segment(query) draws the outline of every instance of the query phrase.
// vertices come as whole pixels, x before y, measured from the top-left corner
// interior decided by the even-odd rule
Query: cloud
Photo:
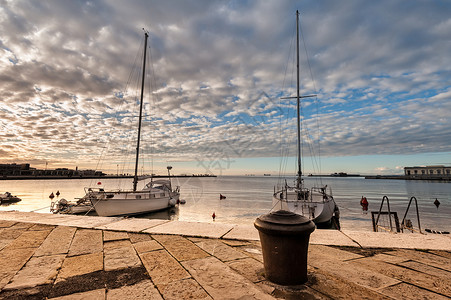
[[[302,30],[309,59],[301,55],[301,82],[303,94],[318,93],[318,99],[304,99],[302,110],[306,133],[306,150],[320,139],[323,154],[329,156],[346,156],[370,154],[408,154],[451,151],[451,124],[447,114],[450,110],[451,47],[449,43],[451,28],[450,5],[446,3],[425,3],[421,1],[381,1],[375,2],[349,1],[339,4],[333,1],[267,1],[263,2],[165,1],[48,1],[44,2],[4,1],[0,11],[0,134],[4,161],[52,161],[61,165],[82,162],[87,166],[96,165],[99,156],[107,146],[112,156],[133,151],[138,93],[121,96],[127,86],[131,67],[140,68],[138,56],[143,27],[149,31],[151,73],[148,77],[145,111],[150,130],[143,132],[143,140],[153,142],[148,148],[156,158],[195,160],[202,158],[277,157],[283,144],[290,154],[295,154],[295,103],[280,96],[293,96],[296,79],[294,67],[294,11],[300,9]]]

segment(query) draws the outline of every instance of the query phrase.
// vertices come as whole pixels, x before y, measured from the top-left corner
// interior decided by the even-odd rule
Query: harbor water
[[[332,193],[340,210],[340,224],[343,229],[366,231],[372,231],[371,212],[379,210],[383,196],[388,196],[391,212],[397,212],[400,223],[405,213],[410,199],[415,196],[418,201],[421,229],[427,228],[438,231],[451,231],[451,183],[445,182],[368,179],[360,177],[326,177],[321,179],[316,177],[305,177],[305,186],[322,184],[332,188]],[[181,189],[181,199],[185,199],[187,203],[168,210],[144,215],[139,217],[169,219],[187,221],[212,222],[212,214],[215,213],[215,222],[238,224],[252,224],[258,216],[269,212],[272,207],[272,197],[274,186],[281,182],[277,176],[222,176],[220,177],[198,177],[172,178],[173,185],[179,185]],[[50,213],[50,193],[60,192],[59,198],[70,200],[83,197],[85,187],[103,187],[108,190],[113,189],[128,189],[132,187],[131,179],[61,179],[57,180],[0,180],[0,193],[9,192],[21,198],[22,202],[0,205],[0,211],[16,210],[21,211],[35,211],[41,213]],[[413,202],[407,216],[417,228],[417,219],[415,205]],[[368,212],[364,212],[359,204],[362,196],[367,197],[369,204]],[[440,203],[438,208],[434,203],[436,198]],[[387,211],[387,206],[385,202],[382,211]],[[226,199],[220,199],[219,194],[225,195]]]

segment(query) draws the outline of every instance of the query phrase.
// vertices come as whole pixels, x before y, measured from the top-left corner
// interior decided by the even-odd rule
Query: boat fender
[[[171,206],[175,206],[176,202],[177,201],[173,198],[170,198],[169,201],[169,205]]]
[[[438,231],[430,229],[425,229],[426,232],[436,234],[450,234],[450,232],[446,231]]]

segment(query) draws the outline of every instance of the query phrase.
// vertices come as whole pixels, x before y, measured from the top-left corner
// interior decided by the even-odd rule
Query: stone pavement
[[[451,237],[434,235],[343,232],[328,230],[317,230],[312,234],[309,248],[308,265],[309,281],[304,285],[296,287],[280,287],[265,280],[261,250],[256,230],[251,227],[212,223],[170,222],[159,220],[66,216],[46,214],[11,212],[0,212],[0,299],[277,299],[449,299],[451,295]]]

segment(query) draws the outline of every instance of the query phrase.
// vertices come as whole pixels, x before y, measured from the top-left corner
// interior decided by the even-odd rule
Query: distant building
[[[79,170],[78,167],[74,170],[66,168],[48,169],[41,169],[31,168],[29,164],[0,164],[0,177],[17,176],[52,177],[98,177],[105,176],[104,172],[93,170]]]
[[[19,164],[14,163],[10,164],[0,164],[0,176],[11,176],[30,175],[35,170],[34,168],[30,168],[30,164]]]
[[[449,180],[451,177],[451,166],[435,165],[437,166],[426,166],[404,167],[404,173],[407,178],[428,179],[440,179]]]

